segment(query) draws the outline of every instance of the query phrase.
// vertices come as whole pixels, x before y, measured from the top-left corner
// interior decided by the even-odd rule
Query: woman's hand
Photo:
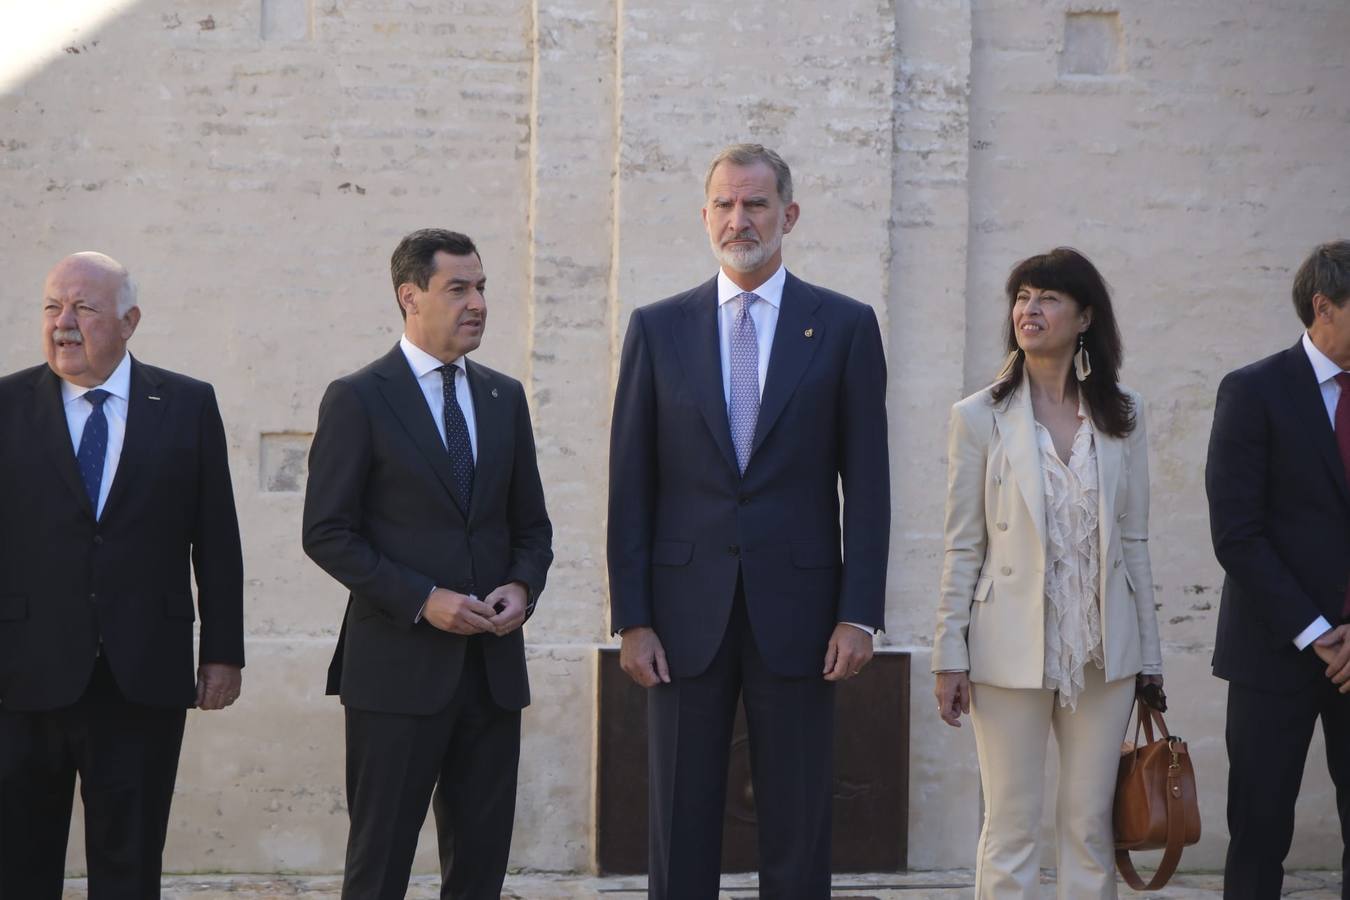
[[[968,714],[970,710],[971,687],[967,672],[936,672],[935,695],[938,703],[939,713],[943,721],[953,727],[961,727],[959,720],[962,713]]]

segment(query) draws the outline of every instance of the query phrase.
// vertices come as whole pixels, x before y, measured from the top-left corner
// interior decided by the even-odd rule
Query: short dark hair
[[[760,144],[754,143],[738,143],[727,146],[714,157],[707,170],[705,177],[705,198],[709,189],[714,173],[720,164],[727,163],[744,167],[763,162],[774,172],[777,192],[782,203],[786,205],[793,201],[793,186],[791,172],[788,165],[777,152]]]
[[[461,233],[442,229],[428,228],[414,231],[403,238],[395,249],[391,257],[391,275],[397,303],[399,287],[405,283],[412,283],[422,290],[426,289],[435,270],[435,254],[443,251],[455,256],[475,255],[481,257],[472,239]],[[399,306],[401,314],[406,321],[406,313],[400,301]]]
[[[1020,352],[1010,311],[1023,287],[1060,292],[1071,297],[1081,309],[1092,309],[1091,325],[1082,336],[1091,364],[1091,375],[1078,386],[1098,429],[1114,437],[1124,437],[1133,430],[1135,422],[1132,400],[1120,389],[1117,379],[1123,356],[1123,344],[1106,282],[1094,265],[1082,254],[1070,247],[1058,247],[1047,253],[1035,255],[1015,264],[1004,287],[1010,312],[1006,324],[1005,343],[1007,350],[1014,355],[1004,378],[995,385],[991,395],[996,403],[1005,401],[1024,379],[1024,355]]]
[[[1314,320],[1313,296],[1321,292],[1337,307],[1342,307],[1350,296],[1350,240],[1337,240],[1321,244],[1315,248],[1301,265],[1295,276],[1292,292],[1293,303],[1301,321],[1305,327],[1311,327]]]

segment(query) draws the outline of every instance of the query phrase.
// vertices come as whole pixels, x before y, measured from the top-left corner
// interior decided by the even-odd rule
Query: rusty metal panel
[[[838,686],[836,709],[832,869],[837,872],[899,872],[907,868],[909,701],[909,653],[880,651],[861,675]],[[617,648],[602,648],[599,663],[599,746],[597,760],[597,860],[601,873],[640,874],[647,870],[647,787],[646,694],[620,670]],[[744,710],[738,706],[729,766],[722,867],[725,872],[753,871],[757,868],[756,821]]]

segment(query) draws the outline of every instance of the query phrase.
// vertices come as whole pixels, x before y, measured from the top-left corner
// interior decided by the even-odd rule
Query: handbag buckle
[[[1178,745],[1182,742],[1180,737],[1171,734],[1167,739],[1170,753],[1170,760],[1169,769],[1175,770],[1180,768]]]

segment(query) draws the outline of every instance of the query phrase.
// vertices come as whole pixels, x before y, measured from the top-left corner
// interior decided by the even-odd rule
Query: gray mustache
[[[55,329],[52,336],[54,341],[81,344],[84,342],[80,331],[75,329]]]

